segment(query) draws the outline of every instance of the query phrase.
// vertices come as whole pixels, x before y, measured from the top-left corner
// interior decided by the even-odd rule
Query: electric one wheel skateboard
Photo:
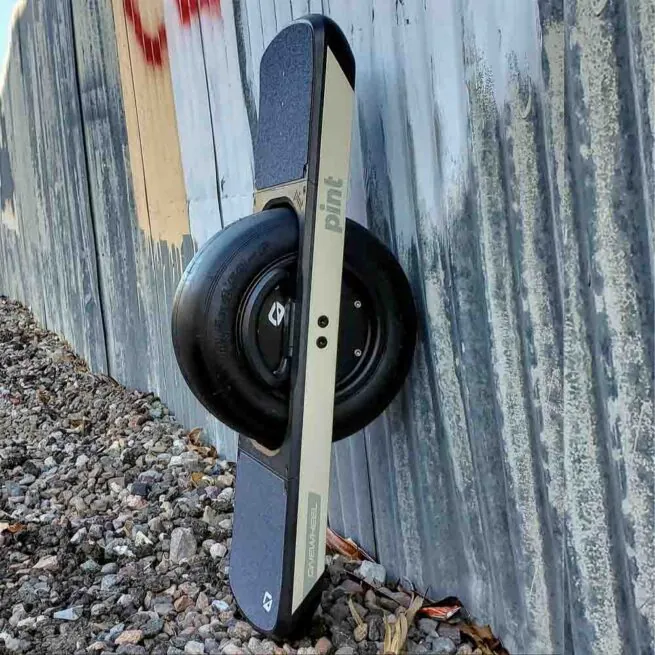
[[[230,585],[241,612],[261,632],[281,639],[308,627],[325,581],[325,550],[332,442],[361,430],[384,411],[400,389],[408,373],[415,348],[417,320],[410,285],[401,267],[387,247],[365,228],[346,218],[355,76],[354,58],[343,33],[333,21],[322,15],[308,15],[283,29],[267,47],[261,61],[258,130],[254,153],[255,173],[254,213],[230,225],[203,244],[187,268],[175,295],[172,322],[172,338],[177,361],[188,387],[210,413],[240,433],[230,567]]]

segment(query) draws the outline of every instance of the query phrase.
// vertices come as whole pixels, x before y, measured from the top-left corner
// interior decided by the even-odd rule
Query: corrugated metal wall
[[[188,425],[204,425],[228,454],[234,454],[234,435],[205,415],[181,382],[169,348],[168,317],[175,283],[197,244],[252,209],[252,139],[257,127],[258,63],[265,46],[288,21],[309,11],[323,11],[340,22],[356,54],[358,98],[350,216],[365,223],[394,249],[410,278],[422,318],[416,359],[408,384],[389,410],[364,432],[335,446],[330,524],[374,552],[393,575],[408,579],[433,597],[457,595],[517,653],[654,653],[655,644],[654,218],[655,0],[342,0],[232,0],[190,3],[173,0],[30,0],[17,26],[0,101],[0,290],[27,302],[49,326],[65,335],[92,364],[128,384],[157,390]]]

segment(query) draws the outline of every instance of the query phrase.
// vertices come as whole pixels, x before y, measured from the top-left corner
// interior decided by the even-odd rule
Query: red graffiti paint
[[[167,47],[167,36],[164,21],[160,24],[155,33],[150,33],[145,30],[139,6],[139,0],[124,0],[124,10],[126,16],[133,26],[137,40],[142,50],[147,63],[155,68],[163,65],[164,57]],[[181,25],[189,26],[194,17],[200,15],[201,11],[207,11],[220,16],[220,0],[176,0]]]
[[[140,10],[137,4],[137,0],[124,0],[124,8],[126,16],[133,26],[137,40],[144,54],[147,63],[152,66],[161,66],[163,62],[163,55],[167,45],[167,38],[165,25],[162,23],[154,35],[147,33],[144,29]]]
[[[194,16],[199,15],[202,9],[220,16],[220,0],[177,0],[177,5],[181,23],[188,26],[191,22]]]

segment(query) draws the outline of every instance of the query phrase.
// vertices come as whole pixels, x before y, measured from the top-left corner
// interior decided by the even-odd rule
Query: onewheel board
[[[384,410],[398,392],[409,370],[415,345],[416,319],[410,286],[394,255],[365,228],[346,219],[354,96],[355,65],[348,43],[338,26],[326,16],[309,15],[284,28],[268,46],[261,61],[259,127],[255,150],[254,214],[231,225],[204,244],[186,270],[176,293],[172,325],[173,341],[181,371],[194,394],[212,414],[240,433],[230,571],[230,581],[236,602],[247,619],[262,633],[284,638],[308,626],[319,600],[325,568],[325,545],[332,441],[361,430]]]

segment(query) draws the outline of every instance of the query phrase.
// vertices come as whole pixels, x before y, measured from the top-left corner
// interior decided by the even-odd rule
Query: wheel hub
[[[249,287],[243,298],[238,317],[237,332],[240,350],[253,374],[274,393],[282,393],[287,389],[290,375],[291,333],[295,297],[296,259],[295,254],[277,262],[258,275]],[[364,383],[374,368],[381,345],[379,322],[375,314],[373,304],[366,290],[351,270],[344,269],[340,309],[336,377],[336,398],[351,394]]]

